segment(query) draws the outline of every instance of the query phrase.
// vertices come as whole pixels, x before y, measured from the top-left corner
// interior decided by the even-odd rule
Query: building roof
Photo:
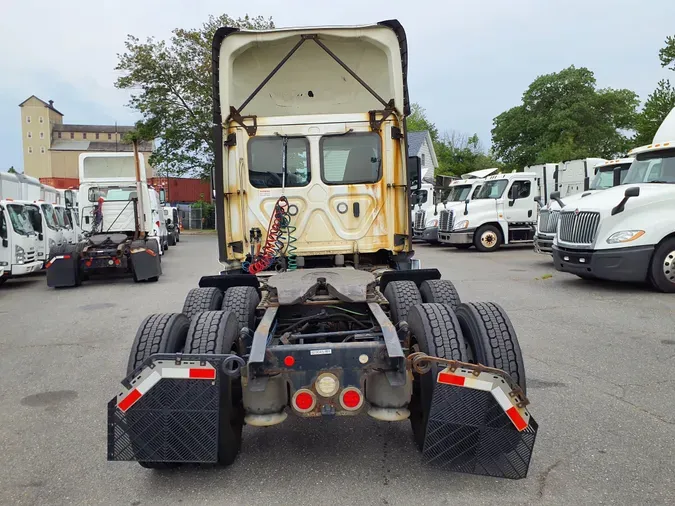
[[[426,130],[422,131],[412,131],[407,133],[408,147],[409,156],[417,156],[425,141],[427,142],[432,159],[432,166],[437,169],[438,163],[433,144],[429,131]]]
[[[73,124],[55,124],[53,127],[53,131],[60,132],[76,132],[109,133],[126,133],[134,130],[134,126],[104,125],[95,125]]]
[[[21,103],[18,105],[21,107],[29,100],[33,98],[34,98],[40,102],[47,108],[52,110],[58,114],[62,116],[65,116],[61,112],[54,108],[52,99],[48,102],[46,102],[34,95],[32,95],[29,97]]]
[[[84,151],[115,152],[129,152],[134,150],[132,144],[122,143],[89,141],[83,140],[79,141],[61,140],[57,140],[52,143],[50,150],[55,151]],[[152,152],[154,147],[152,141],[143,141],[139,143],[139,151],[144,152]]]

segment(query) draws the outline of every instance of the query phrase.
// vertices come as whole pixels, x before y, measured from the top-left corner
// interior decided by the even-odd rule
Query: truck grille
[[[560,212],[556,210],[552,211],[548,210],[541,210],[540,213],[538,225],[539,232],[546,233],[556,233]]]
[[[418,210],[415,214],[414,220],[414,224],[413,228],[419,230],[421,230],[425,228],[425,211],[423,210]]]
[[[439,217],[439,231],[444,232],[449,232],[453,229],[454,223],[454,210],[441,210]]]
[[[25,253],[25,263],[31,263],[35,261],[36,259],[36,255],[35,251],[29,252],[31,251],[29,251]]]
[[[592,244],[595,238],[600,220],[600,214],[597,212],[568,212],[560,212],[560,217],[559,240],[570,243],[579,244]]]

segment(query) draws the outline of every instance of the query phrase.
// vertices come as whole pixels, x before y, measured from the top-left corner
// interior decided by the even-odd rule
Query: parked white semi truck
[[[516,172],[514,173],[493,175],[486,178],[479,192],[473,200],[467,200],[459,211],[455,213],[451,231],[439,235],[439,242],[461,248],[469,248],[473,245],[480,251],[487,252],[494,251],[504,244],[532,243],[534,235],[540,196],[538,192],[538,179],[536,174],[531,172]]]
[[[450,211],[452,207],[464,202],[467,198],[470,200],[475,197],[484,177],[497,172],[497,168],[477,170],[463,175],[458,179],[441,175],[436,177],[436,184],[432,202],[428,202],[425,207],[421,206],[413,214],[413,238],[433,243],[438,243],[442,210]],[[448,214],[443,214],[447,218]]]
[[[665,120],[655,138],[655,143],[634,149],[628,154],[636,159],[630,168],[622,186],[608,189],[583,199],[575,205],[567,205],[562,209],[556,237],[553,244],[554,267],[559,271],[572,273],[584,279],[598,278],[618,281],[649,282],[657,289],[664,292],[675,292],[675,134],[675,108]]]
[[[594,167],[595,173],[592,179],[587,185],[588,190],[561,198],[560,192],[552,192],[551,197],[547,204],[540,209],[537,230],[534,241],[534,252],[551,255],[553,241],[557,228],[560,210],[565,205],[575,205],[583,198],[603,190],[622,184],[634,159],[629,157],[602,162]]]
[[[132,153],[85,153],[80,155],[80,178],[79,197],[81,218],[85,239],[75,244],[67,244],[61,249],[53,252],[47,266],[47,278],[48,286],[57,288],[78,285],[91,274],[105,275],[120,271],[133,275],[134,281],[157,281],[161,273],[160,257],[162,246],[160,236],[152,236],[155,225],[151,198],[144,167],[143,156],[139,152],[137,160]]]

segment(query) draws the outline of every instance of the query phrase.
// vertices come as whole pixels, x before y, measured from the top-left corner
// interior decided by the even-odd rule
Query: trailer
[[[219,28],[213,41],[215,178],[219,254],[223,272],[203,276],[176,313],[151,314],[141,324],[131,348],[125,379],[108,406],[108,460],[136,461],[146,468],[165,469],[184,463],[232,464],[241,450],[243,425],[271,427],[295,416],[305,420],[366,415],[384,423],[409,423],[424,460],[446,470],[513,478],[526,476],[538,426],[528,410],[525,370],[516,333],[505,311],[498,304],[461,302],[453,284],[436,269],[421,269],[413,254],[409,194],[420,187],[420,159],[407,157],[405,120],[410,108],[406,85],[407,53],[405,31],[396,20],[368,26],[249,31]]]
[[[50,252],[50,258],[46,265],[48,286],[56,288],[78,286],[91,275],[108,276],[121,273],[131,275],[135,282],[146,281],[157,281],[161,273],[161,257],[163,245],[157,205],[153,206],[152,190],[148,188],[142,153],[84,153],[80,155],[79,220],[82,226],[84,239],[73,244],[67,244]]]

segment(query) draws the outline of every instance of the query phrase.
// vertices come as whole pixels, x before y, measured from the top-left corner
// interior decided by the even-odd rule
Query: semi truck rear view
[[[425,461],[447,470],[521,479],[526,475],[538,427],[528,410],[525,369],[516,333],[505,311],[494,302],[462,303],[453,284],[436,269],[419,269],[412,248],[410,192],[420,188],[420,159],[407,157],[406,118],[410,111],[407,83],[408,52],[405,31],[396,20],[366,26],[302,28],[262,31],[219,28],[213,41],[213,71],[216,216],[221,274],[204,275],[173,313],[152,314],[142,322],[133,343],[124,380],[108,406],[108,460],[135,460],[145,468],[166,469],[188,462],[232,464],[242,447],[242,426],[273,427],[293,416],[306,419],[364,415],[384,423],[410,423],[412,435]]]
[[[85,238],[74,244],[66,244],[52,251],[46,266],[48,286],[58,288],[80,285],[90,275],[108,275],[121,272],[131,275],[135,281],[157,281],[161,273],[160,255],[162,250],[162,241],[160,236],[152,232],[158,228],[153,221],[154,217],[150,194],[145,173],[142,154],[116,153],[87,153],[80,155],[79,220]]]

